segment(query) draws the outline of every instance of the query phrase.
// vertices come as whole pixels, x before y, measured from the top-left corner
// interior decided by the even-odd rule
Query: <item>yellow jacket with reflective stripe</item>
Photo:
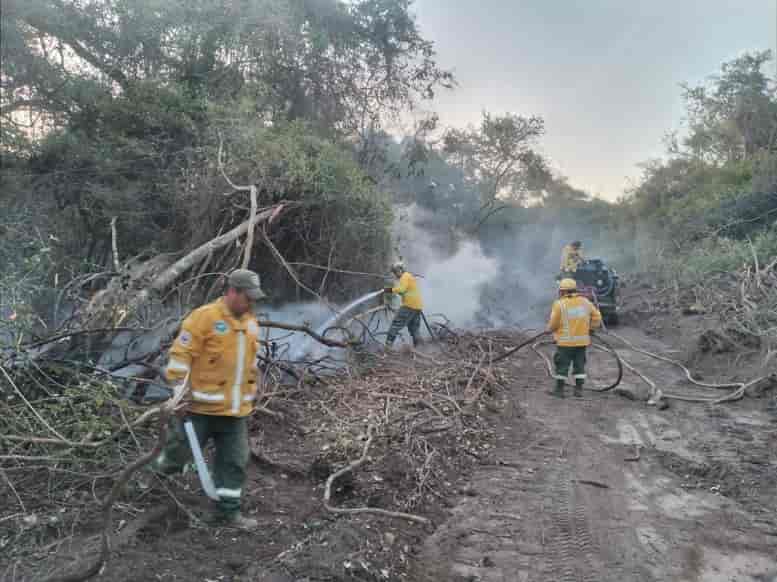
[[[562,250],[562,254],[560,270],[567,272],[576,272],[579,263],[583,261],[583,254],[581,250],[575,249],[570,245],[565,245]]]
[[[591,345],[590,330],[597,328],[601,325],[602,317],[600,311],[587,298],[577,295],[571,295],[561,298],[553,303],[548,329],[553,332],[553,336],[558,346],[567,347],[578,347]]]
[[[222,299],[196,309],[184,320],[180,332],[171,349],[165,375],[169,382],[181,382],[191,370],[190,382],[192,393],[191,411],[198,414],[241,417],[251,414],[256,393],[258,372],[256,363],[259,329],[257,321],[252,313],[245,314],[239,319],[233,316]]]
[[[415,277],[410,272],[404,272],[398,281],[398,285],[392,288],[392,292],[401,296],[402,300],[402,306],[417,310],[423,310],[423,304]]]

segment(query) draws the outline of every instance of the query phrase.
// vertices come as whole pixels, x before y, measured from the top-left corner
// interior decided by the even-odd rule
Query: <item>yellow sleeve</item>
[[[170,383],[182,382],[191,369],[193,359],[200,355],[204,341],[206,327],[204,325],[204,314],[199,311],[195,311],[184,320],[179,333],[170,350],[168,362],[164,372],[165,379]]]
[[[393,288],[392,287],[392,292],[396,294],[403,295],[408,291],[409,282],[410,278],[410,274],[406,272],[400,277],[399,284]]]
[[[560,307],[558,301],[554,302],[552,307],[550,319],[548,323],[548,331],[555,332],[559,329],[561,321],[561,312]]]
[[[591,302],[592,311],[591,316],[591,328],[596,329],[600,327],[602,322],[602,316],[600,310]]]

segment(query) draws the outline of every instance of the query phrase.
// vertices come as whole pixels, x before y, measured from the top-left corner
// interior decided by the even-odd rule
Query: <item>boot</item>
[[[583,396],[583,382],[579,381],[577,381],[574,388],[574,397],[578,398],[582,398]]]
[[[564,392],[564,381],[561,380],[557,380],[555,387],[552,393],[551,394],[555,397],[559,398],[563,398],[565,397]]]

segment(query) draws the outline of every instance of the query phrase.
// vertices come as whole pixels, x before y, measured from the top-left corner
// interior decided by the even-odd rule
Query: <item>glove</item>
[[[393,294],[393,288],[391,287],[385,287],[383,290],[384,294]]]

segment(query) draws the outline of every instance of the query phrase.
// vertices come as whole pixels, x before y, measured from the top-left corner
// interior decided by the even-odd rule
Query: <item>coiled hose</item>
[[[607,342],[602,338],[596,335],[592,335],[592,341],[599,344],[606,351],[612,354],[616,360],[617,368],[617,378],[613,383],[603,388],[591,389],[597,392],[606,392],[614,389],[621,383],[623,376],[623,364],[620,357],[615,349]],[[523,348],[531,345],[535,350],[538,346],[553,343],[548,341],[542,342],[536,341],[545,336],[551,332],[541,332],[519,344],[519,345],[490,360],[491,364],[504,360],[513,355]]]

